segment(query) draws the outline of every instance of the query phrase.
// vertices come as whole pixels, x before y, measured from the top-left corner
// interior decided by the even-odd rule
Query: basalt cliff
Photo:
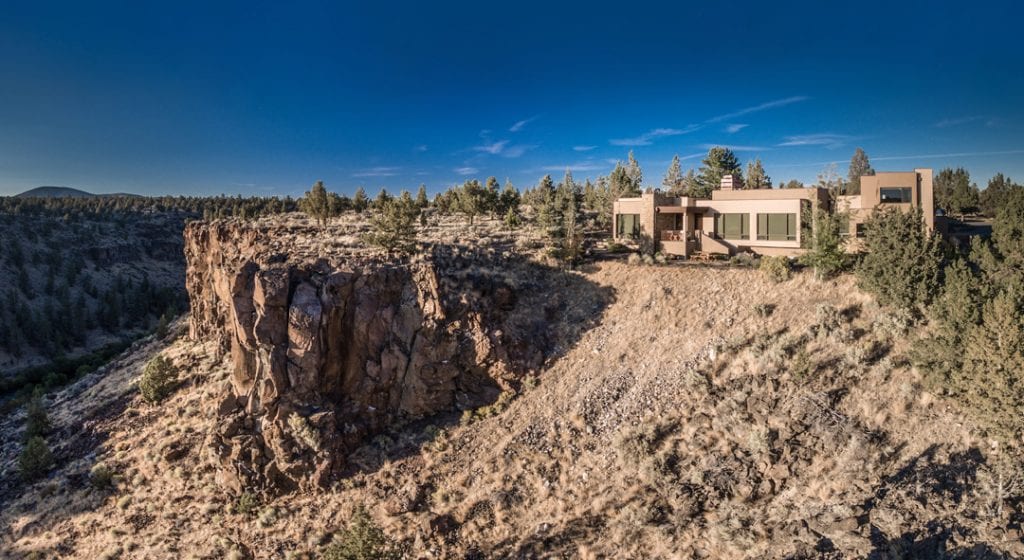
[[[234,364],[230,382],[224,384],[217,411],[224,419],[221,430],[208,438],[207,445],[219,467],[220,481],[235,490],[287,491],[310,486],[322,486],[346,471],[346,454],[376,433],[440,412],[477,407],[495,400],[502,391],[515,390],[525,377],[536,373],[556,346],[564,327],[558,316],[564,304],[549,284],[570,282],[564,274],[492,250],[452,245],[432,245],[412,259],[355,251],[323,251],[330,241],[314,229],[286,233],[239,222],[196,223],[186,227],[187,288],[192,306],[190,336],[194,339],[215,339]],[[305,248],[275,245],[275,241],[300,238],[313,241]]]

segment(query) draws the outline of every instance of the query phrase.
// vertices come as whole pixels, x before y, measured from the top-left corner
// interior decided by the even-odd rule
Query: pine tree
[[[871,166],[867,155],[862,148],[858,147],[852,156],[848,171],[848,182],[845,194],[855,195],[860,194],[860,189],[861,185],[860,178],[863,176],[871,176],[876,173]]]
[[[385,187],[382,187],[373,201],[372,205],[374,209],[378,209],[382,208],[394,198],[390,194]]]
[[[519,192],[508,178],[499,199],[497,212],[502,215],[507,216],[510,210],[518,215],[519,208],[521,201],[521,197]]]
[[[979,193],[979,208],[982,213],[990,217],[994,217],[998,211],[1006,202],[1009,196],[1015,191],[1024,190],[1024,186],[1018,185],[1001,173],[997,173],[993,178],[989,180],[987,187]]]
[[[468,219],[470,225],[474,225],[475,217],[487,211],[487,200],[488,194],[482,185],[476,179],[471,179],[466,181],[460,190],[455,191],[456,195],[458,211],[464,214]]]
[[[699,198],[709,198],[712,191],[720,187],[722,176],[731,175],[737,179],[742,180],[742,172],[739,160],[733,152],[726,147],[716,146],[711,148],[702,163],[697,180],[697,187],[696,192],[690,195]]]
[[[581,207],[582,192],[578,184],[574,181],[571,171],[567,170],[562,183],[560,183],[555,194],[555,227],[551,233],[561,258],[571,268],[578,260],[581,254],[583,238]]]
[[[662,183],[668,193],[674,196],[684,196],[685,191],[684,180],[679,155],[675,154],[667,170]]]
[[[745,189],[759,189],[772,188],[771,178],[767,176],[763,167],[760,159],[756,158],[753,162],[748,162],[747,169],[747,175],[745,185]]]
[[[550,175],[545,175],[540,181],[532,193],[533,203],[536,207],[537,217],[537,222],[543,229],[548,230],[556,225],[555,190],[554,184]]]
[[[643,177],[641,168],[632,150],[628,154],[628,161],[625,170],[626,176],[630,183],[631,187],[630,191],[638,193],[642,191],[642,182]]]

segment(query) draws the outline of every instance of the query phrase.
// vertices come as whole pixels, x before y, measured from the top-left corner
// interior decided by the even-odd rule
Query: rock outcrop
[[[314,238],[325,234],[309,229],[270,231],[265,227],[231,221],[190,224],[186,230],[187,286],[191,301],[191,337],[216,339],[233,362],[233,373],[218,405],[222,429],[209,438],[208,446],[218,465],[222,482],[237,491],[252,489],[283,491],[323,484],[345,471],[347,454],[370,436],[394,426],[443,411],[470,408],[492,402],[502,390],[515,389],[523,376],[538,369],[557,341],[559,321],[547,321],[565,304],[547,287],[558,274],[522,260],[511,260],[486,250],[437,245],[415,259],[391,259],[372,254],[320,255],[297,247],[318,247]],[[284,237],[294,241],[285,253],[278,249]]]

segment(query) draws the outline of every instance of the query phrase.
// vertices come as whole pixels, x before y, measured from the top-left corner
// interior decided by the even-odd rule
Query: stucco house
[[[613,203],[613,236],[616,241],[646,240],[655,244],[657,250],[670,255],[689,256],[697,252],[728,255],[746,251],[764,255],[797,255],[801,253],[803,236],[809,233],[809,224],[803,223],[808,210],[817,206],[827,207],[833,204],[850,215],[849,236],[863,235],[863,222],[875,208],[892,205],[901,208],[921,207],[928,227],[935,228],[932,169],[916,169],[910,172],[884,172],[861,177],[861,194],[840,196],[833,202],[826,189],[817,187],[794,189],[746,189],[730,175],[722,178],[720,189],[713,191],[710,199],[670,196],[655,190],[646,192],[638,197],[620,198]]]

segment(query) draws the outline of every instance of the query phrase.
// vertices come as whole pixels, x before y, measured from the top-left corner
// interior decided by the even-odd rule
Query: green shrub
[[[321,448],[321,442],[320,433],[309,423],[307,419],[294,412],[288,417],[287,423],[292,434],[295,439],[301,442],[315,452],[319,452]]]
[[[753,253],[743,252],[732,256],[729,260],[730,264],[738,267],[755,268],[759,267],[759,260]]]
[[[41,436],[36,436],[28,439],[18,459],[19,472],[24,480],[29,481],[35,480],[45,475],[53,465],[54,459],[52,454],[45,440]]]
[[[89,482],[93,488],[100,491],[109,489],[113,487],[114,479],[114,471],[104,464],[98,463],[91,468],[89,476]]]
[[[259,501],[257,496],[249,492],[244,492],[239,496],[234,505],[235,512],[243,515],[247,515],[255,511],[259,506]]]
[[[170,395],[177,381],[177,370],[169,360],[162,356],[156,356],[147,363],[138,384],[140,393],[145,400],[151,403],[158,403]]]
[[[874,295],[880,304],[911,309],[918,309],[929,304],[938,291],[942,257],[938,236],[927,230],[920,209],[908,213],[894,207],[876,211],[866,223],[866,234],[864,242],[866,253],[856,270],[859,287]]]
[[[48,414],[42,401],[41,394],[37,392],[27,404],[26,409],[25,441],[37,436],[44,436],[51,430],[51,425]]]
[[[777,283],[783,282],[789,280],[791,276],[791,268],[789,258],[782,256],[765,256],[760,260],[759,270],[763,273],[771,280]]]
[[[627,264],[634,266],[641,264],[642,260],[641,256],[637,253],[631,253],[627,259]]]
[[[344,530],[335,535],[333,542],[322,551],[321,556],[324,560],[388,560],[401,558],[402,554],[396,543],[387,537],[382,530],[372,519],[363,505],[357,505],[353,511],[352,517]]]
[[[819,335],[830,335],[838,330],[842,322],[842,313],[834,306],[826,304],[819,304],[815,310],[815,322],[814,327]]]

